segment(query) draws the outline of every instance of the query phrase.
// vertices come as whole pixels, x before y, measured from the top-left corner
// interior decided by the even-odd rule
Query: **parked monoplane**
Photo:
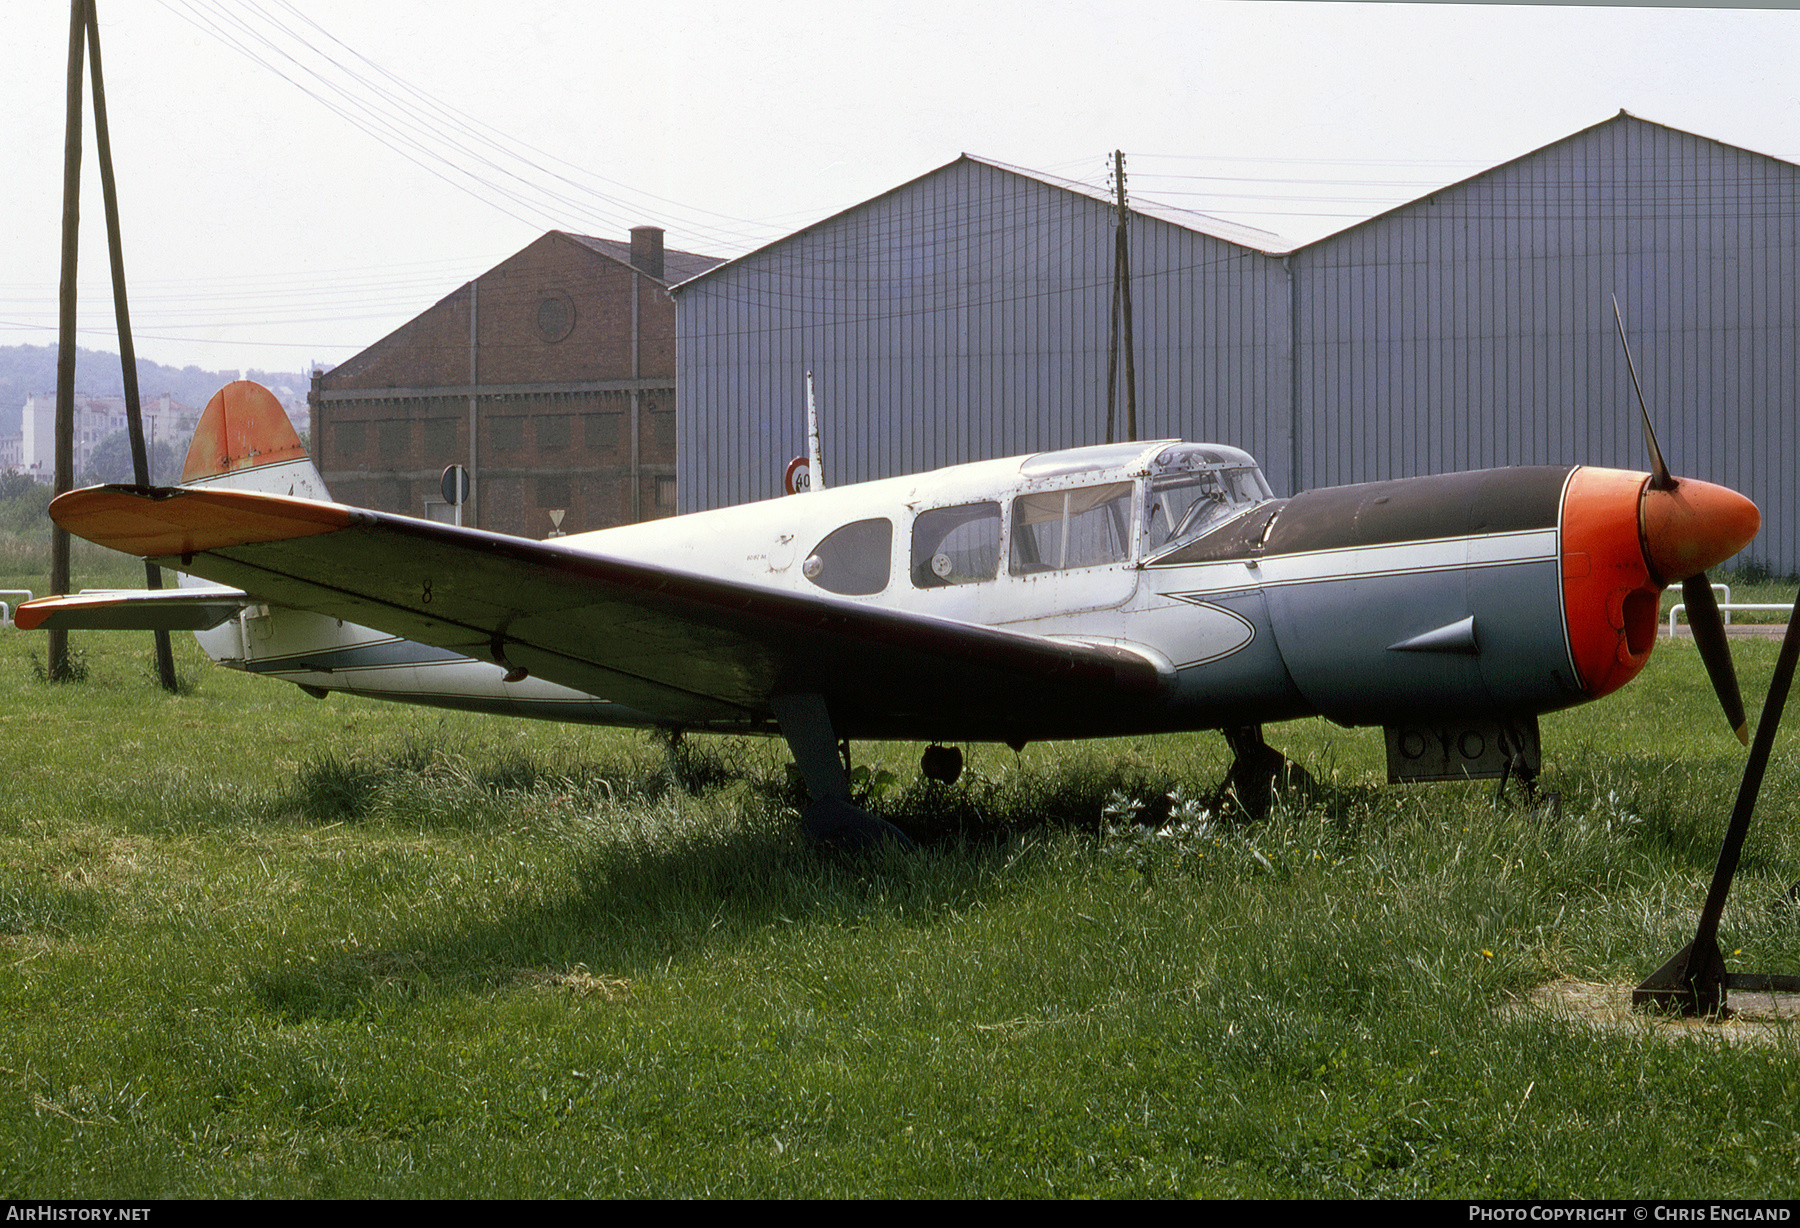
[[[191,628],[217,660],[305,687],[568,720],[784,736],[813,795],[807,830],[826,839],[870,839],[892,830],[852,806],[842,747],[852,739],[1006,742],[1223,729],[1244,773],[1282,762],[1262,741],[1262,725],[1316,714],[1352,726],[1384,725],[1392,780],[1455,779],[1536,771],[1539,714],[1598,699],[1630,681],[1651,657],[1662,589],[1680,582],[1729,723],[1744,737],[1744,713],[1705,570],[1742,550],[1760,527],[1756,506],[1733,490],[1669,474],[1644,416],[1652,473],[1554,465],[1408,478],[1275,497],[1251,456],[1231,446],[1164,440],[1083,447],[963,465],[540,542],[332,503],[284,413],[266,389],[240,381],[206,407],[179,487],[102,486],[63,494],[50,507],[55,521],[76,534],[212,583],[163,592],[90,594],[33,601],[18,608],[18,626]],[[957,759],[937,749],[936,772],[953,775]]]

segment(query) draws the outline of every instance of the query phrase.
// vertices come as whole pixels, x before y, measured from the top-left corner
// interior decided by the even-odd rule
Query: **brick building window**
[[[575,324],[575,310],[572,300],[568,294],[558,289],[547,293],[537,304],[534,323],[541,339],[548,343],[559,342],[569,335]]]
[[[568,478],[554,477],[539,477],[536,481],[536,490],[537,502],[540,508],[568,508],[570,502],[571,486]]]
[[[340,453],[360,453],[366,448],[366,440],[365,423],[361,421],[346,421],[333,424],[333,439],[335,447]]]

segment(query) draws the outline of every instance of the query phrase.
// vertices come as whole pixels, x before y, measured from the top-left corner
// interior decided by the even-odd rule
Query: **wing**
[[[14,625],[23,630],[124,630],[203,631],[213,629],[254,602],[242,590],[212,587],[208,589],[125,590],[88,590],[79,594],[43,598],[20,604],[15,613]]]
[[[1066,642],[906,613],[825,595],[799,594],[674,570],[661,565],[377,512],[242,491],[99,487],[64,494],[51,507],[57,522],[80,536],[243,590],[262,600],[320,612],[510,667],[638,709],[670,723],[754,728],[768,725],[773,695],[812,692],[824,695],[841,735],[1019,740],[1153,729],[1168,676],[1151,657],[1116,645]]]

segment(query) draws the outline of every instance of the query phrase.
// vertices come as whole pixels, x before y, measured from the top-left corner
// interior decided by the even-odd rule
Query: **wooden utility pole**
[[[1137,440],[1134,356],[1128,234],[1128,212],[1125,182],[1123,151],[1115,151],[1113,171],[1116,200],[1115,250],[1108,370],[1106,442],[1114,442],[1118,359],[1122,343],[1124,357],[1126,392],[1125,438],[1129,441]]]
[[[115,311],[120,348],[128,432],[134,468],[134,481],[143,487],[154,484],[143,429],[135,353],[128,306],[116,190],[105,104],[96,0],[80,0],[86,11],[87,44],[92,73],[92,93],[98,158],[104,200]],[[168,631],[153,631],[154,653],[159,682],[165,691],[174,693],[178,688]],[[152,591],[162,588],[161,569],[148,561],[144,562],[147,585]]]
[[[82,84],[84,69],[84,44],[93,69],[92,92],[126,406],[128,430],[136,483],[150,486],[152,479],[144,438],[135,356],[126,293],[116,191],[106,114],[98,26],[95,0],[72,0],[67,69],[64,186],[62,227],[55,435],[54,490],[57,495],[73,489],[73,436],[80,180],[82,153]],[[66,594],[71,587],[70,542],[66,529],[52,525],[51,593]],[[71,676],[67,631],[49,631],[49,678],[58,682]],[[178,689],[168,632],[153,632],[158,679],[167,691]],[[146,562],[146,580],[151,589],[162,588],[160,569]]]
[[[59,307],[59,341],[54,438],[55,453],[53,488],[58,495],[73,487],[73,407],[76,348],[75,320],[81,154],[83,45],[87,0],[72,0],[67,67],[65,143]],[[66,529],[52,525],[51,589],[54,595],[68,593],[70,585],[70,540]],[[70,675],[67,631],[50,631],[48,673],[51,681],[65,681]]]

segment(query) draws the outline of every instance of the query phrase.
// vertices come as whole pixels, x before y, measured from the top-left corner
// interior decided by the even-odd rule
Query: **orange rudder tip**
[[[236,471],[307,458],[307,454],[283,407],[270,391],[254,381],[242,380],[228,384],[212,397],[202,414],[185,460],[181,481],[185,484]]]

